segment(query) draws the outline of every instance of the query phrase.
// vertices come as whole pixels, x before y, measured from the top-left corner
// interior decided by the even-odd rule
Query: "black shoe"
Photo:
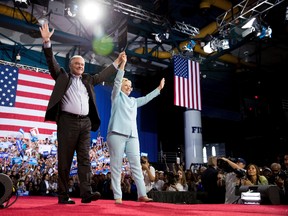
[[[67,199],[58,199],[58,204],[75,204],[75,200],[74,202],[73,200],[69,198]]]
[[[91,192],[93,193],[86,195],[88,196],[82,197],[81,202],[82,203],[90,203],[91,201],[95,201],[99,199],[101,196],[102,195],[98,192]]]

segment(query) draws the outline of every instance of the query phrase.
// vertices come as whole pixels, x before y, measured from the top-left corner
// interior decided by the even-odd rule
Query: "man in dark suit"
[[[89,203],[100,198],[101,194],[98,192],[92,192],[91,185],[91,175],[89,155],[90,143],[90,131],[96,131],[100,125],[100,120],[97,109],[94,86],[104,81],[109,77],[116,73],[118,66],[122,61],[125,52],[120,53],[117,59],[109,66],[99,73],[94,75],[84,73],[85,61],[83,57],[78,55],[71,57],[69,63],[70,73],[67,73],[64,69],[60,67],[53,54],[52,47],[50,39],[54,32],[53,28],[50,32],[48,24],[44,24],[40,29],[41,34],[43,41],[43,48],[44,52],[51,76],[55,81],[55,85],[48,104],[45,117],[45,121],[56,121],[57,125],[58,153],[58,204],[75,204],[75,202],[69,198],[68,191],[68,184],[71,165],[75,150],[77,155],[78,171],[78,175],[80,183],[80,194],[82,203]]]

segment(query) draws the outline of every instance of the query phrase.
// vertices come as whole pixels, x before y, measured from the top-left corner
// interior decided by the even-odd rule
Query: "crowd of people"
[[[259,167],[255,164],[246,164],[245,160],[240,158],[236,160],[232,160],[224,157],[210,157],[207,164],[195,168],[186,169],[182,166],[178,164],[173,164],[173,169],[169,170],[157,170],[149,160],[148,156],[142,156],[140,161],[147,194],[149,195],[149,191],[189,191],[197,194],[197,198],[202,203],[241,203],[240,194],[236,194],[237,186],[242,185],[276,185],[279,189],[279,196],[281,200],[281,204],[288,204],[288,154],[285,154],[281,161],[276,161],[263,167]],[[4,173],[10,177],[19,196],[58,196],[58,180],[57,140],[52,141],[48,139],[33,141],[29,139],[23,139],[22,146],[24,147],[19,149],[17,145],[17,139],[12,137],[0,138],[0,143],[4,143],[9,148],[0,148],[0,173]],[[102,199],[114,199],[111,183],[110,161],[109,148],[106,142],[101,139],[96,139],[91,142],[89,153],[90,160],[91,186],[93,191],[99,191],[102,195]],[[130,167],[129,160],[124,156],[122,161],[121,174],[121,190],[123,194],[122,200],[138,200],[137,189]],[[79,179],[77,172],[77,155],[74,156],[69,177],[69,184],[68,188],[70,197],[80,197]],[[48,148],[50,151],[46,152]],[[222,165],[226,162],[225,166]]]

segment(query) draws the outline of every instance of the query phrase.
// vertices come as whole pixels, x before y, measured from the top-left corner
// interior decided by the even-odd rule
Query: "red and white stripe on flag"
[[[188,108],[189,109],[202,110],[201,98],[200,83],[200,73],[199,62],[191,61],[190,59],[186,59],[180,56],[173,56],[174,62],[174,105]]]
[[[9,136],[13,136],[19,134],[19,129],[23,129],[26,135],[30,135],[30,130],[36,128],[39,132],[38,138],[43,138],[50,137],[57,129],[55,122],[44,122],[44,118],[46,110],[55,82],[49,74],[26,70],[11,66],[5,65],[0,65],[0,81],[2,84],[0,99],[0,137]]]

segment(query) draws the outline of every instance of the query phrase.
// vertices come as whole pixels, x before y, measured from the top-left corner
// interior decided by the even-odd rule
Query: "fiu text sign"
[[[189,169],[191,163],[203,163],[202,139],[202,131],[201,116],[201,112],[197,110],[188,110],[184,112],[185,132],[185,159],[186,169]]]

